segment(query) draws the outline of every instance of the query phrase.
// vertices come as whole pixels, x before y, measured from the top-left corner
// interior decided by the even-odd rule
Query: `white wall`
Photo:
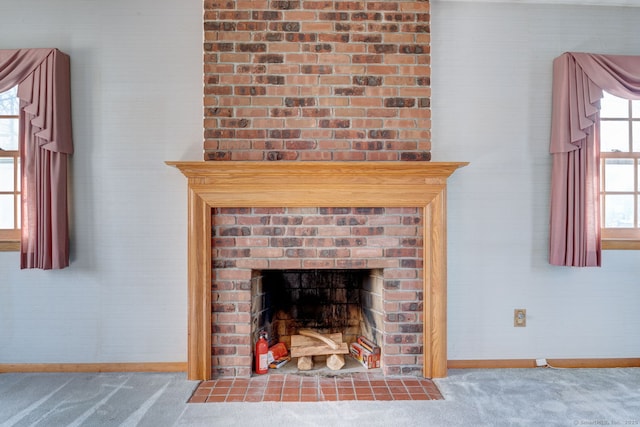
[[[448,2],[433,0],[432,5],[432,73],[433,160],[471,161],[470,165],[451,177],[449,196],[449,359],[576,358],[639,357],[640,301],[640,254],[636,251],[603,251],[603,268],[578,269],[551,266],[547,263],[550,171],[549,139],[552,59],[566,51],[618,54],[640,54],[640,40],[637,36],[640,8],[575,7],[571,6]],[[527,308],[528,322],[526,328],[513,328],[513,308]]]
[[[0,50],[25,47],[57,47],[71,56],[73,117],[75,152],[72,161],[71,267],[60,271],[20,270],[17,253],[0,253],[0,363],[79,362],[186,362],[186,180],[178,171],[163,164],[165,160],[197,160],[202,158],[202,3],[197,1],[161,0],[100,1],[92,0],[5,0],[1,2]]]
[[[1,0],[3,20],[0,30],[0,48],[57,47],[71,55],[75,148],[72,164],[72,267],[59,271],[19,270],[17,253],[0,253],[0,363],[186,361],[186,179],[162,163],[166,160],[198,160],[202,151],[201,2],[177,0],[92,1],[88,0]],[[552,357],[639,357],[640,345],[637,334],[640,323],[640,252],[606,251],[601,269],[572,269],[547,265],[548,200],[550,165],[548,142],[552,59],[565,51],[640,54],[640,39],[636,38],[640,9],[444,2],[432,2],[433,160],[471,161],[471,165],[455,173],[449,184],[449,359],[488,359]],[[512,327],[513,308],[527,308],[527,328]]]

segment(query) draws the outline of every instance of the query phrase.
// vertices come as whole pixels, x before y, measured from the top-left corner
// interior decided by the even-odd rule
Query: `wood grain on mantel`
[[[447,376],[446,338],[446,180],[456,170],[469,164],[465,162],[294,162],[209,161],[189,162],[173,161],[166,163],[179,169],[188,179],[189,220],[188,225],[188,378],[192,380],[205,380],[211,378],[211,244],[211,207],[419,207],[423,209],[424,247],[424,289],[424,354],[423,375],[430,378]]]

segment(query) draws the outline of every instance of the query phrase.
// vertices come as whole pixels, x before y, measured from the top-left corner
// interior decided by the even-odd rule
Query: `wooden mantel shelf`
[[[188,202],[189,206],[188,243],[188,378],[192,380],[205,380],[211,378],[211,243],[211,207],[419,207],[423,209],[424,247],[424,320],[424,360],[423,375],[430,378],[447,376],[446,338],[446,181],[451,174],[469,163],[463,162],[306,162],[199,161],[190,162],[171,161],[166,163],[179,169],[188,179]]]
[[[302,161],[273,161],[269,162],[255,161],[166,161],[167,165],[178,167],[184,174],[190,177],[196,177],[212,175],[251,175],[256,173],[280,176],[291,173],[304,176],[312,176],[318,173],[327,174],[342,174],[369,175],[377,173],[385,173],[399,175],[418,173],[425,176],[434,177],[446,177],[450,175],[458,168],[468,165],[468,162],[415,162],[365,161],[361,162],[355,161],[333,161],[329,162],[315,161],[306,162]]]
[[[465,163],[397,162],[263,162],[204,161],[200,162],[165,162],[169,165],[177,167],[190,181],[190,185],[202,198],[218,207],[334,207],[338,206],[353,207],[371,207],[372,202],[382,203],[385,207],[402,206],[421,206],[426,203],[415,203],[419,200],[429,201],[433,196],[432,191],[445,184],[446,178]]]

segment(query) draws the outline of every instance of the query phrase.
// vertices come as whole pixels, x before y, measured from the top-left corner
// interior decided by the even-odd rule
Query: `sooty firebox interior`
[[[270,346],[280,341],[290,346],[290,337],[303,328],[312,329],[321,333],[342,333],[344,342],[352,342],[360,335],[365,335],[381,343],[381,332],[378,328],[382,320],[382,271],[363,269],[309,269],[307,270],[268,270],[254,271],[252,282],[252,335],[256,340],[260,329],[268,332]]]

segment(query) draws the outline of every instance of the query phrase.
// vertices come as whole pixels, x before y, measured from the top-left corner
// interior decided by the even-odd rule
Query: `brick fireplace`
[[[390,374],[420,374],[428,378],[446,376],[446,180],[453,172],[467,163],[411,162],[166,162],[176,167],[188,178],[189,197],[188,288],[189,303],[188,374],[189,379],[208,379],[214,376],[250,376],[252,367],[251,282],[256,270],[282,268],[344,268],[365,267],[382,271],[382,290],[380,342],[383,348],[383,371]],[[329,210],[331,221],[342,211],[347,218],[360,211],[368,220],[397,223],[392,217],[412,219],[397,227],[416,231],[410,237],[367,233],[368,247],[348,245],[349,253],[303,246],[308,239],[320,239],[322,243],[346,240],[351,244],[358,238],[340,236],[339,227],[327,225],[335,234],[321,237],[307,229],[308,236],[288,237],[254,236],[250,230],[223,232],[234,237],[233,244],[225,245],[220,232],[235,228],[242,215],[268,213],[271,219],[277,213],[284,218],[308,215],[319,223],[323,223],[316,210]],[[224,208],[225,215],[234,215],[232,227],[219,227],[220,223],[231,222],[214,214]],[[264,241],[259,245],[249,245],[241,239],[255,239]],[[409,247],[385,245],[408,241]],[[279,239],[291,239],[286,245],[270,244],[284,241]],[[304,219],[281,221],[304,224]],[[349,225],[350,232],[361,229],[356,225]]]
[[[387,374],[420,374],[430,378],[446,375],[446,251],[445,202],[446,178],[463,163],[431,163],[430,58],[429,2],[425,0],[386,1],[246,0],[203,0],[204,162],[169,162],[189,178],[189,379],[251,376],[252,352],[258,328],[265,326],[255,307],[262,278],[276,271],[365,270],[377,289],[356,291],[365,304],[354,332],[367,334],[382,346],[382,369]],[[316,289],[318,295],[343,291]]]

